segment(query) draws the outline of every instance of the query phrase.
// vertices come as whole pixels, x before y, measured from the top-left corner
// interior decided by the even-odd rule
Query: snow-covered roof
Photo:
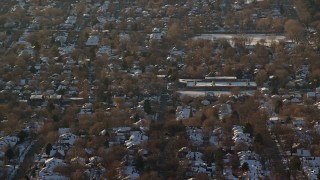
[[[0,139],[0,148],[3,147],[13,147],[17,144],[20,139],[18,137],[14,136],[6,136],[1,138]]]
[[[97,12],[100,13],[104,13],[108,10],[109,6],[109,1],[105,1],[104,4],[103,4],[98,8]]]
[[[306,123],[305,122],[304,118],[294,118],[293,122],[292,120],[293,125],[298,126],[302,126]]]
[[[120,41],[129,41],[130,39],[130,35],[127,33],[120,33],[119,37]]]
[[[165,33],[161,32],[159,28],[154,28],[152,32],[152,34],[150,34],[150,40],[162,40],[164,36],[164,34]]]
[[[192,142],[192,143],[196,145],[200,145],[203,144],[203,130],[199,128],[193,127],[187,127],[186,130],[189,138]]]
[[[318,122],[316,122],[314,126],[315,133],[316,131],[319,135],[320,133],[320,123]]]
[[[178,49],[174,47],[169,51],[171,55],[176,56],[184,56],[185,54],[185,52],[181,50],[178,50]]]
[[[190,112],[191,108],[192,109],[192,113],[194,113],[197,111],[193,108],[190,107],[192,106],[177,106],[176,113],[176,120],[183,120],[189,118],[191,113]]]
[[[233,174],[232,168],[230,167],[225,167],[223,170],[223,174],[226,179],[231,180],[238,180],[238,178],[236,178]]]
[[[260,159],[259,155],[252,151],[241,151],[237,153],[239,157],[239,160],[250,160],[255,159],[253,160],[258,160]]]
[[[73,145],[75,142],[77,138],[77,136],[69,132],[67,133],[61,134],[59,137],[59,138],[58,142],[64,144]]]
[[[139,179],[140,176],[138,172],[135,168],[134,166],[125,166],[123,170],[124,170],[123,172],[125,177],[121,177],[121,179],[123,179],[134,180]]]
[[[62,175],[61,175],[54,173],[48,173],[46,174],[42,174],[41,179],[44,180],[69,180],[69,178]]]
[[[111,129],[113,130],[113,131],[117,133],[129,132],[131,129],[131,127],[116,127]]]
[[[65,155],[65,148],[62,146],[57,145],[53,145],[49,155],[49,157],[53,157],[55,155],[59,154],[64,157]]]
[[[185,157],[191,161],[191,170],[196,173],[205,173],[209,176],[211,177],[215,170],[215,165],[214,163],[210,164],[205,163],[202,158],[203,156],[204,155],[200,152],[194,151],[188,151]]]
[[[251,139],[250,134],[246,133],[243,132],[243,128],[242,126],[234,125],[232,131],[233,129],[233,136],[232,138],[236,145],[240,143],[244,143],[248,146],[250,146],[252,141],[252,137]]]
[[[81,165],[85,165],[85,159],[81,157],[76,157],[74,158],[73,158],[69,161],[72,163],[76,163]]]
[[[4,152],[0,150],[0,158],[3,158],[5,156],[5,152]],[[0,148],[1,150],[1,145]],[[1,163],[0,162],[0,164],[1,164]]]
[[[63,35],[65,36],[57,36],[55,39],[56,42],[60,42],[61,44],[66,42],[68,34]]]
[[[202,100],[201,102],[204,106],[208,106],[210,103],[211,102],[206,99]]]
[[[107,18],[103,16],[98,16],[97,19],[99,22],[105,24],[107,22]]]
[[[237,81],[231,82],[214,82],[198,81],[190,81],[188,82],[187,83],[187,87],[195,87],[193,86],[200,87],[226,87],[230,86],[243,87],[255,87],[258,85],[254,82],[241,82]]]
[[[260,161],[256,160],[244,160],[239,163],[242,165],[247,162],[249,169],[246,175],[248,178],[249,179],[259,179],[265,177],[265,173],[263,169],[262,168],[262,163],[261,165]]]
[[[131,131],[130,134],[131,135],[129,139],[125,141],[125,146],[126,144],[127,148],[129,148],[135,145],[138,145],[148,140],[148,136],[146,136],[143,132],[139,131]]]
[[[305,157],[310,157],[311,155],[311,154],[310,150],[309,150],[302,148],[297,148],[295,153],[292,153],[292,155],[296,156]],[[291,155],[291,153],[292,152],[288,152],[288,155]]]
[[[99,36],[90,36],[86,42],[85,44],[88,46],[94,46],[98,45],[99,40]]]
[[[302,168],[305,174],[307,175],[308,179],[316,180],[319,172],[320,162],[320,157],[303,157],[301,158],[300,158],[302,166]]]
[[[111,55],[112,50],[110,46],[102,46],[98,49],[97,54],[98,55],[104,54]]]
[[[70,132],[70,128],[59,128],[58,131],[60,135]]]
[[[97,163],[101,161],[102,159],[102,158],[98,156],[94,156],[89,158],[89,162],[93,163]]]
[[[72,44],[67,46],[61,47],[58,48],[60,56],[61,55],[68,54],[72,52],[75,48],[75,46],[76,45]]]
[[[221,120],[226,117],[231,115],[232,111],[232,108],[230,104],[222,104],[219,109],[219,119]]]
[[[201,152],[197,152],[189,151],[186,156],[186,158],[188,158],[190,160],[194,161],[203,162],[202,158],[203,154]]]
[[[315,97],[319,98],[320,97],[320,93],[316,92],[307,92],[307,97],[310,98],[315,98]]]
[[[67,24],[75,24],[77,20],[77,17],[75,16],[68,16],[65,22]]]
[[[43,177],[43,178],[49,175],[52,176],[52,175],[56,175],[58,174],[53,174],[53,170],[57,167],[60,166],[64,166],[66,165],[64,161],[60,159],[54,158],[50,158],[46,160],[45,161],[45,167],[41,169],[39,173],[39,177]]]
[[[211,135],[209,139],[209,140],[210,145],[213,145],[218,146],[219,144],[219,137],[215,135]]]

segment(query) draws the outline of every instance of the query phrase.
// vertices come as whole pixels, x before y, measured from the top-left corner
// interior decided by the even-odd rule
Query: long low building
[[[231,77],[227,76],[229,77],[207,77],[204,79],[179,79],[179,82],[182,87],[179,91],[180,92],[190,92],[190,91],[202,93],[207,94],[207,93],[214,94],[220,94],[222,93],[214,93],[217,92],[224,92],[223,94],[230,94],[231,92],[238,91],[241,93],[244,92],[253,92],[258,89],[257,88],[257,84],[254,82],[247,79],[238,79],[235,77]]]

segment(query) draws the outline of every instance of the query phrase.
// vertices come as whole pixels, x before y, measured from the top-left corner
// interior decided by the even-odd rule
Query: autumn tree
[[[209,164],[213,163],[214,161],[215,163],[215,155],[216,149],[214,147],[210,146],[206,148],[205,149],[203,155],[203,160],[204,160]]]
[[[300,171],[301,166],[301,162],[299,157],[297,156],[292,156],[294,157],[290,157],[288,165],[290,170],[291,171],[293,176],[297,174],[296,173],[299,169]]]
[[[163,179],[159,177],[158,172],[154,171],[150,171],[152,172],[146,172],[141,175],[140,179],[143,180],[151,180],[149,179],[156,180],[161,180]]]
[[[183,34],[182,35],[181,26],[178,22],[174,22],[176,23],[171,24],[166,34],[166,39],[170,44],[174,44],[178,43],[181,39]]]
[[[291,20],[286,21],[284,27],[286,33],[288,38],[292,40],[294,42],[301,42],[304,38],[304,28],[298,21],[290,19]]]
[[[52,170],[56,173],[58,173],[66,177],[71,177],[72,172],[73,172],[75,171],[72,166],[68,165],[59,165],[61,166],[57,166]]]
[[[265,18],[262,18],[257,20],[256,25],[256,29],[261,31],[265,31],[270,29],[271,25],[271,21],[273,20],[269,17]]]
[[[257,133],[254,138],[254,142],[260,144],[260,145],[264,144],[263,137],[260,133]]]
[[[174,120],[167,120],[164,124],[163,129],[171,136],[179,135],[183,135],[185,132],[185,127],[181,121],[177,121],[171,117]],[[167,118],[170,119],[170,117]]]
[[[268,80],[267,72],[264,70],[260,70],[256,73],[255,78],[255,80],[258,86],[262,86],[265,81],[266,83],[267,78]]]

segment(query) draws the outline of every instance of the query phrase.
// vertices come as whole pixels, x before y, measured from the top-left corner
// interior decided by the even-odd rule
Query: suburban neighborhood
[[[52,180],[85,179],[128,179],[132,180],[167,179],[305,179],[316,180],[320,178],[320,0],[13,0],[0,3],[0,179]]]

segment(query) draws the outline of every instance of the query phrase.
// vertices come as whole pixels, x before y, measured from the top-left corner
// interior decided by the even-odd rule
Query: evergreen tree
[[[33,47],[35,51],[40,51],[41,47],[41,44],[37,41],[36,40],[33,44]]]
[[[223,159],[224,155],[223,151],[221,149],[217,149],[214,153],[214,159],[217,166],[218,167],[222,170],[223,168],[224,163]]]
[[[138,114],[136,113],[133,118],[133,121],[136,122],[140,120],[140,118]]]
[[[151,114],[152,109],[151,108],[150,100],[146,99],[145,101],[144,99],[144,110],[147,114]]]
[[[0,113],[0,122],[4,120],[5,119],[5,115],[1,112]]]
[[[190,107],[190,112],[189,117],[193,117],[193,113],[191,105]]]
[[[6,150],[8,151],[5,152],[5,157],[7,157],[10,161],[14,156],[14,151],[10,148]]]
[[[50,155],[50,151],[52,150],[52,144],[50,143],[48,143],[45,149],[46,154],[49,155]]]
[[[47,110],[50,112],[55,109],[55,105],[51,102],[49,102],[47,106]]]
[[[128,66],[127,61],[124,59],[123,58],[121,66],[122,70],[127,70]]]
[[[60,121],[59,120],[59,116],[55,114],[55,115],[52,116],[52,119],[56,122]]]
[[[145,165],[142,157],[139,155],[136,159],[135,164],[135,168],[139,171],[141,171],[139,172],[143,171]]]
[[[283,106],[282,101],[280,101],[280,100],[276,102],[274,111],[276,112],[274,113],[280,113],[280,111],[282,107]]]
[[[244,171],[248,171],[249,170],[249,166],[247,162],[244,162],[241,167],[241,170]]]
[[[20,131],[17,136],[18,136],[20,140],[19,141],[19,142],[23,142],[28,135],[25,131]]]
[[[254,141],[254,142],[258,143],[262,145],[263,143],[263,138],[261,134],[259,133],[255,136]]]
[[[109,86],[109,79],[107,78],[105,78],[103,82],[104,86],[104,89],[107,90]]]
[[[241,120],[240,119],[239,114],[236,110],[234,110],[231,115],[231,118],[237,121]]]
[[[34,66],[31,66],[30,68],[30,72],[33,74],[35,74],[37,70],[36,70]]]
[[[253,127],[250,123],[246,123],[243,131],[245,133],[249,133],[252,138],[253,132]]]

